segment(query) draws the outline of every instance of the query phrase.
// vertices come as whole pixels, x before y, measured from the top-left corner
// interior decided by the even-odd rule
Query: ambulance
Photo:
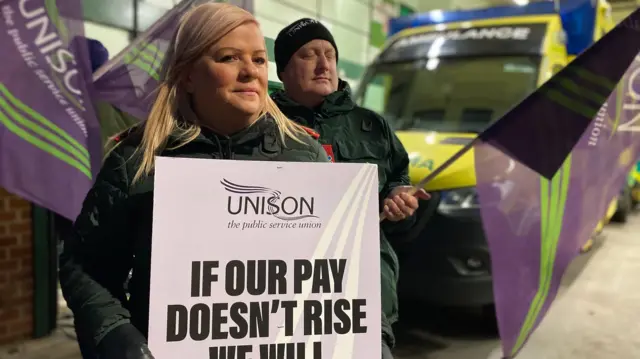
[[[638,162],[638,163],[635,170],[632,175],[632,179],[630,180],[632,188],[631,194],[632,200],[632,206],[635,210],[636,209],[640,203],[640,162]]]
[[[638,180],[640,177],[640,173],[637,167],[634,167],[627,177],[625,185],[622,189],[618,198],[616,211],[610,220],[613,222],[626,223],[630,215],[637,207],[640,196],[640,183]],[[637,166],[640,166],[639,162]]]
[[[640,162],[638,162],[636,166],[629,176],[628,185],[630,189],[629,192],[631,199],[630,198],[631,204],[631,209],[633,210],[637,209],[637,208],[640,203]]]
[[[473,10],[437,11],[394,19],[390,23],[391,38],[366,71],[355,95],[359,104],[383,115],[391,124],[410,155],[410,176],[413,183],[417,183],[464,146],[488,126],[565,66],[576,56],[614,27],[610,5],[604,0],[565,0],[561,2],[543,1]],[[475,184],[474,155],[469,152],[424,187],[432,194],[432,199],[420,206],[419,222],[408,236],[410,240],[397,248],[401,263],[399,295],[418,301],[457,306],[493,308],[493,295],[489,250],[482,226]],[[595,230],[597,234],[616,212],[617,201],[613,200],[606,215]],[[585,238],[585,251],[593,243]]]

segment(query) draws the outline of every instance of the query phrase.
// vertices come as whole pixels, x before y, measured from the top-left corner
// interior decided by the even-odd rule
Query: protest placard
[[[378,190],[377,166],[368,164],[298,163],[182,159],[158,157],[156,162],[150,302],[149,345],[156,358],[265,359],[368,359],[381,357],[381,315]]]

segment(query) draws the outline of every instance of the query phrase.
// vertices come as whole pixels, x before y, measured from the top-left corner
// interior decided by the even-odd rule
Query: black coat
[[[123,324],[132,323],[145,338],[148,330],[151,246],[152,214],[154,179],[153,175],[143,178],[134,184],[132,180],[140,162],[136,152],[141,142],[141,126],[126,133],[119,140],[119,144],[106,159],[94,185],[87,195],[70,237],[66,238],[60,260],[59,276],[63,294],[74,315],[76,330],[83,354],[93,351],[106,335]],[[299,137],[304,143],[288,139],[283,145],[274,120],[266,116],[248,129],[230,137],[217,135],[211,131],[204,129],[196,139],[176,149],[169,149],[175,139],[171,139],[160,156],[175,157],[271,161],[314,162],[328,162],[326,153],[316,141],[305,133]],[[124,285],[131,271],[131,278],[128,284],[129,296],[125,293]]]

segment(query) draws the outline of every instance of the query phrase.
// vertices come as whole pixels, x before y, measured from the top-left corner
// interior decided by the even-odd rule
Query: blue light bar
[[[521,6],[503,6],[471,10],[447,11],[436,10],[425,13],[415,14],[410,16],[394,18],[389,20],[389,37],[403,30],[411,28],[456,22],[469,21],[496,18],[558,14],[555,3],[551,1],[540,1]],[[559,13],[567,38],[567,50],[570,55],[577,55],[589,47],[593,40],[595,26],[597,1],[591,0],[561,0]]]
[[[410,16],[394,18],[389,20],[389,37],[405,29],[446,23],[496,18],[519,16],[546,15],[556,13],[554,1],[544,1],[542,2],[536,2],[523,6],[503,6],[480,9],[469,10],[449,11],[434,10],[426,13],[415,14]]]
[[[564,0],[560,6],[560,15],[567,38],[567,51],[569,55],[578,55],[589,47],[593,42],[596,23],[597,1],[587,0]]]

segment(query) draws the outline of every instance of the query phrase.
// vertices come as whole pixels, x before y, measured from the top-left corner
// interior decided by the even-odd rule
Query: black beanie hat
[[[310,18],[303,18],[292,23],[280,31],[275,40],[274,51],[278,77],[280,77],[280,73],[284,70],[293,54],[310,41],[317,39],[325,40],[331,43],[336,52],[336,62],[338,57],[338,50],[334,38],[328,29],[318,21]]]

